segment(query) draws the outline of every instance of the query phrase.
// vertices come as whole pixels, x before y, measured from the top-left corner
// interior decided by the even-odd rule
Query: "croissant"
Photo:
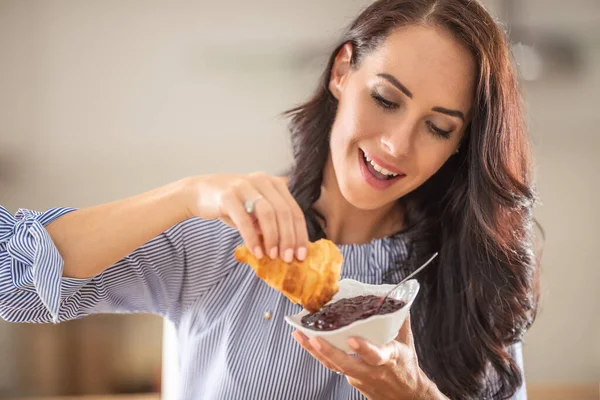
[[[252,267],[258,277],[262,279],[270,286],[279,291],[291,301],[296,304],[300,304],[308,311],[315,312],[328,302],[339,289],[339,282],[343,258],[339,249],[334,243],[326,239],[322,239],[309,243],[306,260],[300,261],[295,259],[289,264],[278,258],[272,259],[267,256],[257,259],[245,245],[238,246],[233,253],[237,261],[248,264]]]

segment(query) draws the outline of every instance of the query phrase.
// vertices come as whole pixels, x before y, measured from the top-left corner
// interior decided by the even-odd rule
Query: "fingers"
[[[304,214],[290,192],[284,180],[276,177],[272,177],[262,173],[256,173],[248,176],[248,180],[252,186],[262,194],[263,198],[255,204],[255,214],[263,236],[264,247],[267,255],[272,258],[279,257],[286,262],[291,262],[295,256],[299,260],[305,260],[307,251],[308,236]]]
[[[327,342],[319,338],[308,338],[298,330],[293,333],[294,339],[316,359],[322,363],[327,368],[331,370],[345,375],[350,378],[364,374],[369,372],[368,366],[358,358],[347,354],[331,345]]]
[[[291,262],[295,256],[299,260],[305,259],[309,240],[304,215],[299,206],[289,191],[284,180],[261,173],[239,176],[236,180],[226,183],[226,189],[222,195],[220,212],[222,220],[227,223],[232,223],[240,232],[246,244],[256,257],[261,258],[266,255],[273,259],[278,257],[287,262]],[[254,201],[254,209],[250,215],[245,208],[246,201]]]
[[[385,345],[386,346],[379,347],[365,340],[358,338],[348,338],[348,344],[364,362],[372,366],[381,366],[392,362],[396,362],[402,358],[408,356],[410,352],[406,346],[400,342],[394,341]]]
[[[320,361],[325,367],[335,372],[342,372],[333,365],[330,361],[326,359],[322,359],[320,354],[313,347],[310,343],[309,339],[305,335],[298,331],[293,331],[292,335],[297,342],[316,359]]]
[[[307,248],[309,240],[308,235],[305,217],[303,212],[298,204],[290,192],[287,185],[286,181],[282,179],[275,179],[274,185],[281,195],[291,211],[296,241],[296,258],[301,261],[305,259],[307,252]]]
[[[357,338],[352,338],[347,341],[349,346],[367,363],[370,365],[377,366],[384,365],[387,361],[385,356],[378,347],[367,341]]]
[[[270,257],[275,258],[278,256],[286,262],[291,262],[294,257],[296,246],[296,234],[294,226],[294,216],[291,208],[286,200],[270,179],[261,179],[253,182],[255,186],[262,193],[269,204],[274,217],[271,221],[269,214],[268,227],[277,233],[269,236],[265,233],[264,243]],[[263,214],[266,202],[262,204],[257,203],[256,214],[260,225],[263,220]]]
[[[221,205],[222,212],[229,217],[226,218],[231,220],[240,233],[245,243],[257,258],[262,258],[264,254],[262,249],[262,245],[259,233],[255,228],[255,223],[253,217],[247,213],[241,200],[241,195],[237,190],[232,190],[227,192],[222,196]],[[261,194],[251,187],[245,188],[245,195],[250,196],[254,196],[248,198],[258,198]]]
[[[315,358],[322,362],[334,366],[333,370],[341,373],[350,377],[361,376],[369,372],[369,367],[359,358],[348,354],[331,345],[326,341],[320,338],[312,338],[307,341],[317,354]]]
[[[396,362],[401,359],[412,356],[410,354],[416,354],[414,344],[414,339],[412,334],[409,314],[406,319],[397,336],[393,341],[381,347],[379,347],[366,340],[359,338],[352,338],[348,339],[348,344],[368,365],[379,366],[392,362]]]
[[[262,241],[265,254],[271,258],[276,258],[278,254],[278,245],[280,238],[280,231],[278,227],[278,219],[276,209],[271,202],[273,200],[263,193],[263,197],[256,202],[254,208],[254,216],[256,219],[262,235]]]

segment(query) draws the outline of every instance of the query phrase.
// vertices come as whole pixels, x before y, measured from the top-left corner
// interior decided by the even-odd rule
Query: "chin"
[[[388,196],[382,196],[381,193],[374,193],[370,188],[363,185],[351,184],[345,183],[347,184],[340,185],[340,191],[345,200],[354,207],[361,210],[368,211],[376,210],[394,201],[394,198],[387,199]]]

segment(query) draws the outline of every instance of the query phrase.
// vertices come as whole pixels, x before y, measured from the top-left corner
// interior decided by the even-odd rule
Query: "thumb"
[[[406,318],[404,323],[399,331],[397,336],[395,340],[405,344],[414,351],[415,349],[411,326],[411,317],[410,312]]]

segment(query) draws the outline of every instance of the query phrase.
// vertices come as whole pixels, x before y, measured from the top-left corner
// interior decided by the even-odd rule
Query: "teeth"
[[[365,159],[371,164],[376,171],[389,176],[394,177],[398,175],[398,174],[392,172],[382,167],[377,164],[367,156],[365,154]]]

